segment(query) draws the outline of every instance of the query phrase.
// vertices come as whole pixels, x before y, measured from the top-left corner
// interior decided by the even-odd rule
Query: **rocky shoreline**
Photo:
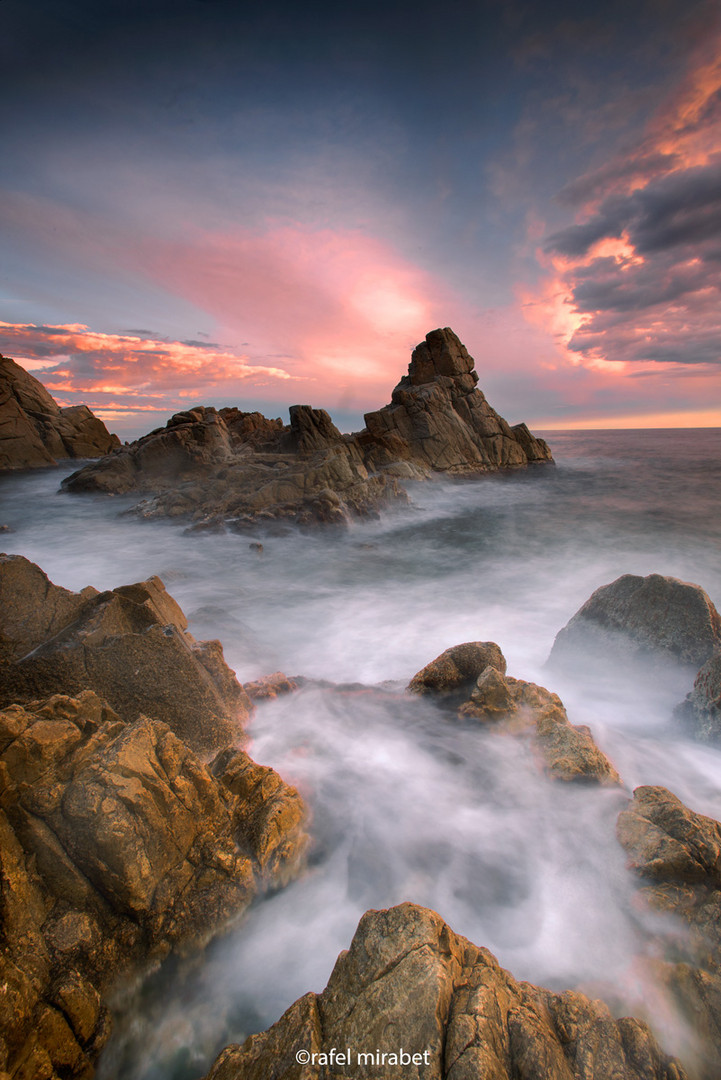
[[[173,416],[167,425],[79,470],[63,482],[67,491],[113,494],[139,493],[145,496],[131,511],[143,518],[170,517],[190,521],[193,529],[244,531],[261,526],[344,524],[354,517],[376,516],[385,507],[407,499],[404,483],[439,476],[475,476],[503,469],[515,469],[553,461],[546,442],[533,436],[524,423],[511,427],[489,404],[478,388],[473,359],[451,329],[435,329],[414,349],[408,371],[393,391],[390,404],[365,416],[366,428],[357,434],[342,435],[325,411],[301,404],[290,407],[290,426],[255,412],[199,406]]]
[[[52,584],[38,567],[20,556],[0,556],[0,603],[5,614],[0,642],[0,841],[3,951],[0,976],[0,1075],[17,1080],[88,1077],[111,1029],[105,998],[118,978],[176,951],[194,951],[233,924],[264,890],[285,886],[304,871],[309,841],[308,816],[301,798],[273,769],[257,765],[241,747],[254,702],[293,692],[297,683],[278,672],[242,687],[225,663],[220,642],[195,642],[181,610],[157,578],[102,593],[89,587],[76,594]],[[682,1064],[663,1051],[643,1019],[614,1018],[607,1005],[574,990],[558,993],[514,980],[488,951],[456,936],[437,914],[410,903],[364,916],[348,953],[341,954],[326,991],[301,997],[270,1030],[224,1050],[207,1080],[248,1080],[259,1077],[336,1080],[345,1073],[328,1057],[335,1046],[388,1055],[385,1061],[356,1061],[352,1076],[450,1078],[541,1076],[556,1080],[604,1075],[629,1080],[712,1080],[721,1042],[721,825],[688,809],[665,788],[640,787],[618,818],[618,839],[638,880],[638,904],[670,917],[656,936],[655,956],[638,958],[651,978],[668,989],[697,1042],[694,1055]],[[622,779],[586,727],[573,727],[558,696],[545,688],[508,675],[502,651],[494,642],[467,642],[447,650],[412,677],[405,693],[429,697],[450,722],[475,725],[530,744],[541,770],[554,782],[622,785]],[[699,587],[655,575],[606,585],[557,636],[564,649],[606,599],[621,596],[624,616],[615,620],[608,661],[614,664],[619,636],[662,660],[670,641],[700,657],[719,658],[719,614]],[[646,594],[673,596],[663,624]],[[390,1060],[402,1047],[417,1063]],[[317,1055],[303,1062],[298,1051]]]

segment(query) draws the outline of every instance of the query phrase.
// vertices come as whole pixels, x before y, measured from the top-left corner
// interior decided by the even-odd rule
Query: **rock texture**
[[[629,660],[664,661],[672,660],[697,667],[705,662],[721,644],[721,617],[705,592],[699,586],[656,574],[645,577],[625,575],[595,591],[557,636],[549,660],[550,665],[572,668],[624,663]]]
[[[618,818],[617,835],[628,856],[629,866],[639,876],[641,900],[654,911],[677,916],[677,930],[667,923],[665,933],[665,957],[652,961],[654,973],[674,994],[694,1034],[699,1058],[698,1074],[708,1080],[716,1080],[721,1059],[721,824],[691,810],[665,788],[645,786],[635,790],[633,800]]]
[[[558,995],[515,979],[499,965],[490,952],[455,934],[435,912],[407,903],[385,911],[369,911],[362,918],[349,950],[340,954],[326,989],[320,995],[309,993],[294,1003],[272,1028],[222,1052],[206,1080],[337,1080],[345,1075],[360,1078],[452,1080],[686,1080],[682,1066],[664,1054],[646,1025],[632,1018],[614,1020],[605,1004],[570,991]],[[298,1053],[308,1055],[309,1064],[298,1064]],[[351,1061],[332,1061],[348,1051]]]
[[[144,714],[163,721],[196,752],[206,755],[239,740],[253,705],[225,662],[220,641],[197,642],[187,631],[187,620],[159,578],[102,592],[89,587],[76,594],[53,584],[39,567],[20,556],[0,554],[0,608],[4,613],[0,627],[0,705],[31,700],[54,693],[76,694],[91,688],[128,721]]]
[[[174,416],[165,426],[66,479],[67,490],[113,493],[139,492],[148,495],[135,509],[143,517],[165,516],[193,518],[194,528],[227,527],[238,531],[290,520],[306,525],[320,522],[343,524],[352,516],[375,515],[387,503],[407,498],[400,481],[425,479],[436,472],[467,475],[552,460],[546,443],[533,437],[523,423],[512,428],[490,407],[477,387],[472,359],[451,329],[435,330],[415,349],[408,373],[394,390],[390,406],[365,416],[367,426],[360,434],[342,435],[325,411],[298,404],[290,409],[290,426],[233,408],[218,410],[200,406]]]
[[[244,910],[260,887],[282,883],[302,862],[306,844],[301,798],[269,769],[260,768],[243,754],[243,786],[226,783],[223,769],[208,770],[165,723],[143,716],[128,724],[90,690],[74,698],[62,695],[0,710],[0,934],[0,1074],[18,1080],[65,1080],[92,1075],[92,1063],[109,1034],[109,1018],[100,996],[122,972],[166,954],[171,948],[203,944],[231,917]]]
[[[410,693],[435,695],[446,706],[457,706],[457,716],[488,724],[492,730],[522,736],[530,736],[535,750],[549,775],[558,780],[619,784],[620,777],[611,763],[596,745],[588,727],[571,725],[559,696],[538,685],[507,676],[505,659],[498,645],[492,642],[468,642],[448,649],[414,676],[407,688]]]
[[[59,459],[101,457],[121,445],[118,437],[108,432],[104,424],[85,405],[60,408],[41,383],[11,359],[0,356],[0,470],[31,468],[56,464]]]
[[[717,651],[700,669],[695,679],[693,689],[676,711],[678,717],[694,736],[702,741],[721,743],[721,651]]]

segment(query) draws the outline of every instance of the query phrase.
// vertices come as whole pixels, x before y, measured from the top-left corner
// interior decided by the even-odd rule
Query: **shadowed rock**
[[[41,383],[11,359],[0,356],[0,470],[30,468],[54,465],[59,459],[101,457],[121,445],[118,437],[108,432],[104,424],[84,405],[60,408]]]
[[[685,1080],[683,1067],[663,1053],[646,1024],[631,1018],[614,1020],[605,1004],[570,991],[558,994],[515,980],[488,951],[455,934],[435,912],[407,903],[385,911],[370,911],[363,915],[349,950],[340,954],[323,994],[308,993],[293,1004],[273,1027],[248,1039],[243,1046],[226,1047],[211,1069],[206,1080],[336,1080],[340,1077],[430,1080],[587,1080],[592,1077],[620,1080]],[[339,1052],[351,1054],[351,1061],[333,1062]],[[308,1064],[299,1064],[299,1055],[307,1054]]]
[[[721,651],[717,651],[700,669],[695,679],[693,688],[684,701],[676,710],[676,715],[698,740],[719,744],[721,740]]]
[[[556,637],[549,659],[549,665],[573,668],[625,663],[630,660],[661,661],[673,660],[698,667],[721,645],[721,618],[708,596],[699,586],[656,574],[645,577],[625,574],[612,583],[597,589]]]
[[[164,428],[152,432],[114,454],[78,471],[64,482],[68,490],[112,493],[141,492],[148,496],[134,510],[143,517],[167,516],[193,518],[196,530],[227,526],[233,530],[291,520],[301,524],[345,524],[352,517],[375,516],[387,504],[408,498],[400,481],[424,479],[439,471],[464,476],[551,460],[549,448],[522,424],[512,428],[490,407],[477,387],[472,359],[451,329],[433,331],[414,351],[408,373],[395,388],[390,405],[365,417],[367,426],[360,434],[343,435],[324,410],[296,404],[290,408],[290,426],[236,409],[193,408],[173,417]]]
[[[708,1080],[716,1080],[721,1053],[721,825],[713,819],[692,811],[666,788],[646,786],[635,789],[633,800],[617,819],[617,837],[627,853],[629,867],[640,877],[640,898],[654,911],[677,916],[678,930],[667,924],[665,936],[666,955],[651,962],[654,975],[672,992],[696,1037],[699,1058],[698,1074]]]
[[[166,722],[194,751],[206,755],[242,738],[243,725],[252,711],[252,703],[225,663],[219,641],[198,642],[188,633],[186,617],[158,578],[101,593],[89,587],[76,594],[53,584],[37,566],[20,556],[2,555],[0,559],[0,601],[5,613],[0,641],[0,704],[28,700],[54,693],[76,694],[91,688],[129,721],[143,714]]]

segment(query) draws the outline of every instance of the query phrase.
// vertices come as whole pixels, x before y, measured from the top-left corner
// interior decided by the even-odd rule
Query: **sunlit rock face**
[[[657,574],[644,577],[626,574],[610,584],[597,589],[556,637],[549,660],[549,666],[562,668],[589,667],[610,669],[636,661],[651,665],[673,662],[697,667],[710,658],[715,648],[721,647],[721,617],[707,594],[699,586]]]
[[[248,906],[261,887],[283,883],[301,867],[307,842],[300,797],[271,770],[257,765],[243,754],[243,784],[225,782],[227,769],[209,770],[164,723],[144,716],[128,724],[90,690],[74,698],[62,695],[0,710],[0,908],[3,950],[0,959],[0,1075],[20,1078],[41,1077],[49,1079],[92,1076],[92,1064],[110,1033],[109,1017],[100,996],[119,976],[177,948],[201,945]]]
[[[604,1003],[570,991],[560,994],[517,981],[499,965],[490,952],[455,934],[436,912],[408,903],[386,910],[365,913],[348,950],[340,955],[323,994],[308,993],[293,1004],[270,1030],[250,1037],[243,1046],[226,1047],[211,1069],[206,1080],[307,1080],[342,1076],[398,1078],[423,1076],[427,1080],[515,1080],[519,1077],[542,1077],[546,1080],[580,1080],[591,1076],[635,1080],[683,1080],[687,1076],[680,1064],[663,1054],[645,1023],[629,1018],[614,1020]],[[339,1052],[351,1058],[338,1063]]]
[[[60,407],[40,382],[9,358],[0,356],[0,470],[32,468],[53,465],[60,459],[101,457],[121,445],[118,437],[108,432],[104,424],[85,406]]]
[[[433,330],[414,351],[408,372],[394,389],[391,404],[365,417],[367,427],[358,434],[343,435],[324,410],[296,404],[290,408],[290,426],[235,408],[217,409],[200,406],[174,416],[167,425],[66,479],[67,490],[113,493],[141,492],[151,496],[135,508],[142,517],[170,516],[192,518],[198,527],[243,528],[260,520],[268,524],[292,520],[301,524],[344,524],[352,517],[373,516],[390,503],[407,498],[402,481],[425,479],[435,473],[469,475],[551,461],[551,452],[543,440],[534,438],[523,423],[512,427],[494,411],[478,389],[473,360],[451,329]]]

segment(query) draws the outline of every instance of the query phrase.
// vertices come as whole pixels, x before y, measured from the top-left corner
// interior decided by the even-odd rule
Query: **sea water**
[[[114,1035],[100,1062],[104,1080],[188,1080],[205,1072],[219,1048],[275,1021],[290,1003],[308,990],[320,991],[364,911],[409,900],[432,907],[457,931],[491,950],[515,976],[557,989],[578,986],[654,1023],[668,1048],[683,1051],[686,1034],[659,989],[648,983],[635,958],[653,949],[653,937],[666,924],[640,911],[614,830],[617,816],[638,784],[664,784],[693,809],[721,819],[721,751],[693,742],[672,721],[673,708],[690,688],[693,672],[672,665],[652,681],[642,675],[601,679],[582,669],[561,675],[545,666],[555,635],[594,590],[625,573],[666,574],[700,584],[721,608],[721,430],[547,433],[557,465],[460,482],[441,480],[412,487],[409,504],[346,530],[288,531],[285,535],[187,534],[177,522],[142,522],[125,514],[133,498],[74,496],[58,491],[64,468],[0,478],[0,523],[10,526],[2,547],[36,561],[58,585],[107,589],[158,574],[184,609],[196,638],[220,638],[228,662],[243,681],[277,670],[309,680],[294,694],[260,705],[250,728],[250,753],[301,789],[311,810],[311,867],[296,883],[257,903],[234,930],[190,965],[169,964],[118,994]],[[434,703],[402,694],[413,674],[447,647],[467,640],[494,640],[503,648],[510,675],[537,682],[560,694],[573,723],[586,723],[623,778],[624,790],[566,785],[544,778],[525,743],[447,717]]]

